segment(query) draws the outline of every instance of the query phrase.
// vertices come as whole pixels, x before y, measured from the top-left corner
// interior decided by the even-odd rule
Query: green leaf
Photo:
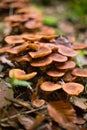
[[[48,16],[44,16],[43,21],[43,23],[49,26],[57,27],[58,22],[56,18],[54,17]]]
[[[21,80],[15,79],[14,76],[11,80],[12,85],[15,86],[21,86],[26,87],[32,84],[30,83],[32,82],[29,82]]]

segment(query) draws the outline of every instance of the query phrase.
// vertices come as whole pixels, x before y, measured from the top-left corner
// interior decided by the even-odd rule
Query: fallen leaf
[[[19,116],[18,119],[19,122],[23,125],[26,130],[29,130],[34,121],[32,121],[34,120],[28,117],[23,116]]]
[[[2,79],[0,82],[0,108],[2,108],[8,104],[9,102],[4,98],[8,97],[9,98],[13,98],[13,93],[12,89],[8,88]]]
[[[76,119],[76,115],[75,111],[71,105],[71,104],[63,102],[64,101],[58,101],[56,102],[50,102],[47,106],[48,112],[49,114],[53,119],[55,121],[64,128],[66,128],[68,130],[76,130],[76,126],[75,126],[74,122]]]
[[[73,95],[70,99],[70,102],[74,104],[75,106],[79,107],[79,108],[84,110],[87,111],[87,103],[86,105],[87,99],[85,98],[81,98],[74,96]]]

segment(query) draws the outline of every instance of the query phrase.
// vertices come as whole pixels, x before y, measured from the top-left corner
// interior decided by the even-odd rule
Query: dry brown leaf
[[[86,112],[87,110],[87,103],[86,105],[87,99],[85,98],[81,98],[74,96],[73,95],[70,99],[70,100],[73,104],[81,109],[85,110]]]
[[[13,98],[13,93],[12,89],[10,89],[5,85],[4,81],[1,80],[0,83],[0,108],[2,108],[9,103],[8,102],[5,98],[8,97],[9,98]]]
[[[76,119],[76,115],[75,111],[72,106],[68,103],[66,103],[62,101],[58,101],[56,102],[50,102],[47,106],[48,112],[49,114],[53,119],[55,121],[64,128],[66,128],[68,130],[76,130],[76,126],[75,126],[74,122]]]
[[[29,130],[33,123],[33,120],[31,118],[23,116],[19,116],[18,119],[19,122],[23,125],[26,130]]]

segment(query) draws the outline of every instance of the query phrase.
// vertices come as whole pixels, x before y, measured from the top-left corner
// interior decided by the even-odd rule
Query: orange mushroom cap
[[[27,21],[24,25],[25,28],[30,29],[37,29],[41,27],[42,26],[42,22],[40,21],[34,20],[30,20],[32,21]]]
[[[23,80],[28,80],[34,77],[36,77],[34,76],[38,73],[37,72],[33,72],[28,74],[25,74],[25,71],[20,69],[11,69],[9,72],[9,76],[10,78],[15,77],[16,79]]]
[[[50,92],[53,91],[60,89],[61,89],[61,85],[56,83],[56,84],[52,82],[48,81],[43,82],[40,86],[41,90]]]
[[[87,77],[87,69],[76,68],[72,70],[71,74],[75,76],[82,77]]]
[[[41,59],[39,59],[35,60],[30,63],[31,65],[32,66],[37,67],[41,67],[46,66],[52,63],[52,59],[48,57]]]
[[[70,83],[66,83],[62,85],[62,89],[67,93],[71,95],[78,95],[84,90],[84,86],[78,83],[72,82],[68,82]]]
[[[67,57],[57,53],[53,53],[48,56],[54,61],[57,62],[63,62],[67,61],[68,58]]]
[[[38,58],[43,57],[51,53],[52,52],[51,49],[45,46],[44,46],[40,47],[40,49],[38,51],[34,52],[29,52],[29,55],[33,58]]]
[[[51,70],[47,71],[47,75],[54,77],[61,77],[66,73],[63,71],[61,71],[55,68],[52,68],[54,69],[49,69]]]
[[[72,49],[77,50],[86,49],[87,48],[87,44],[81,43],[76,43],[72,45]]]
[[[77,55],[78,54],[77,51],[76,51],[71,48],[67,47],[63,45],[59,45],[58,48],[59,46],[58,52],[63,55],[70,57],[73,57]]]
[[[45,100],[41,99],[36,99],[32,101],[32,104],[33,106],[38,108],[39,107],[40,107],[45,104]]]
[[[24,43],[25,40],[19,35],[11,35],[6,37],[5,36],[5,41],[9,44],[15,45],[13,44],[19,44]]]
[[[61,69],[71,69],[75,67],[75,62],[73,61],[67,61],[65,62],[60,65],[57,65],[56,63],[56,68]]]

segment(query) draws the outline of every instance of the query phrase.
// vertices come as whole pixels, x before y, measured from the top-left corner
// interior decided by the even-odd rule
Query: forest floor
[[[68,83],[68,81],[64,81],[64,77],[59,78],[55,77],[51,78],[47,75],[46,71],[51,68],[48,65],[47,68],[42,67],[31,67],[32,62],[31,64],[27,63],[25,67],[25,63],[20,64],[15,62],[10,61],[13,60],[10,58],[17,58],[13,56],[15,53],[14,51],[10,57],[8,53],[9,49],[7,48],[6,53],[1,53],[2,51],[3,46],[9,47],[11,45],[6,46],[6,43],[4,39],[6,36],[13,35],[21,35],[13,32],[10,26],[7,26],[8,23],[5,23],[4,20],[5,16],[7,16],[11,15],[12,11],[13,10],[9,10],[7,15],[7,12],[3,13],[3,11],[0,16],[0,44],[1,42],[0,49],[0,54],[1,52],[0,59],[0,130],[56,130],[87,130],[87,31],[87,27],[83,22],[83,24],[77,21],[71,19],[70,14],[71,10],[69,10],[69,8],[66,2],[60,1],[59,3],[58,1],[48,6],[44,6],[40,4],[34,2],[30,3],[30,5],[41,13],[44,25],[48,26],[53,28],[58,36],[57,38],[63,38],[65,43],[66,43],[67,38],[69,38],[69,43],[74,42],[82,45],[82,44],[86,45],[83,49],[79,51],[78,55],[74,58],[70,57],[66,56],[66,58],[68,57],[68,60],[72,61],[72,59],[75,63],[77,68],[83,69],[84,73],[80,77],[78,76],[74,76],[75,80],[73,80],[69,81],[69,83],[79,83],[82,88],[84,85],[84,91],[79,94],[70,94],[65,91],[62,86],[60,89],[53,91],[44,92],[40,87],[43,82],[49,80],[49,81],[54,84],[49,84],[56,86],[56,84],[60,84],[62,85]],[[9,76],[9,71],[14,68],[15,69],[17,68],[22,70],[26,70],[27,73],[34,71],[38,73],[33,79],[27,80],[22,80],[14,78]],[[52,40],[54,43],[56,35],[55,37],[53,33],[53,36],[54,39],[46,38],[46,34],[42,38],[42,42],[44,43],[48,43],[48,42],[52,44]],[[17,54],[17,57],[22,55],[26,53],[23,51],[21,55]],[[17,50],[13,48],[17,45],[16,44],[11,46],[12,47],[14,47],[10,49]],[[29,52],[26,49],[26,51],[30,54],[32,54],[30,49]],[[30,40],[26,38],[25,39],[21,39],[26,41]],[[35,43],[39,42],[36,38]],[[54,64],[52,62],[51,66],[52,68]],[[64,74],[65,73],[69,72],[64,70]],[[8,59],[8,55],[10,59],[9,61]],[[27,7],[31,7],[29,6],[27,5]],[[35,62],[39,62],[39,59],[38,61]],[[24,75],[24,72],[20,72],[23,73]],[[35,38],[34,35],[33,38]]]

